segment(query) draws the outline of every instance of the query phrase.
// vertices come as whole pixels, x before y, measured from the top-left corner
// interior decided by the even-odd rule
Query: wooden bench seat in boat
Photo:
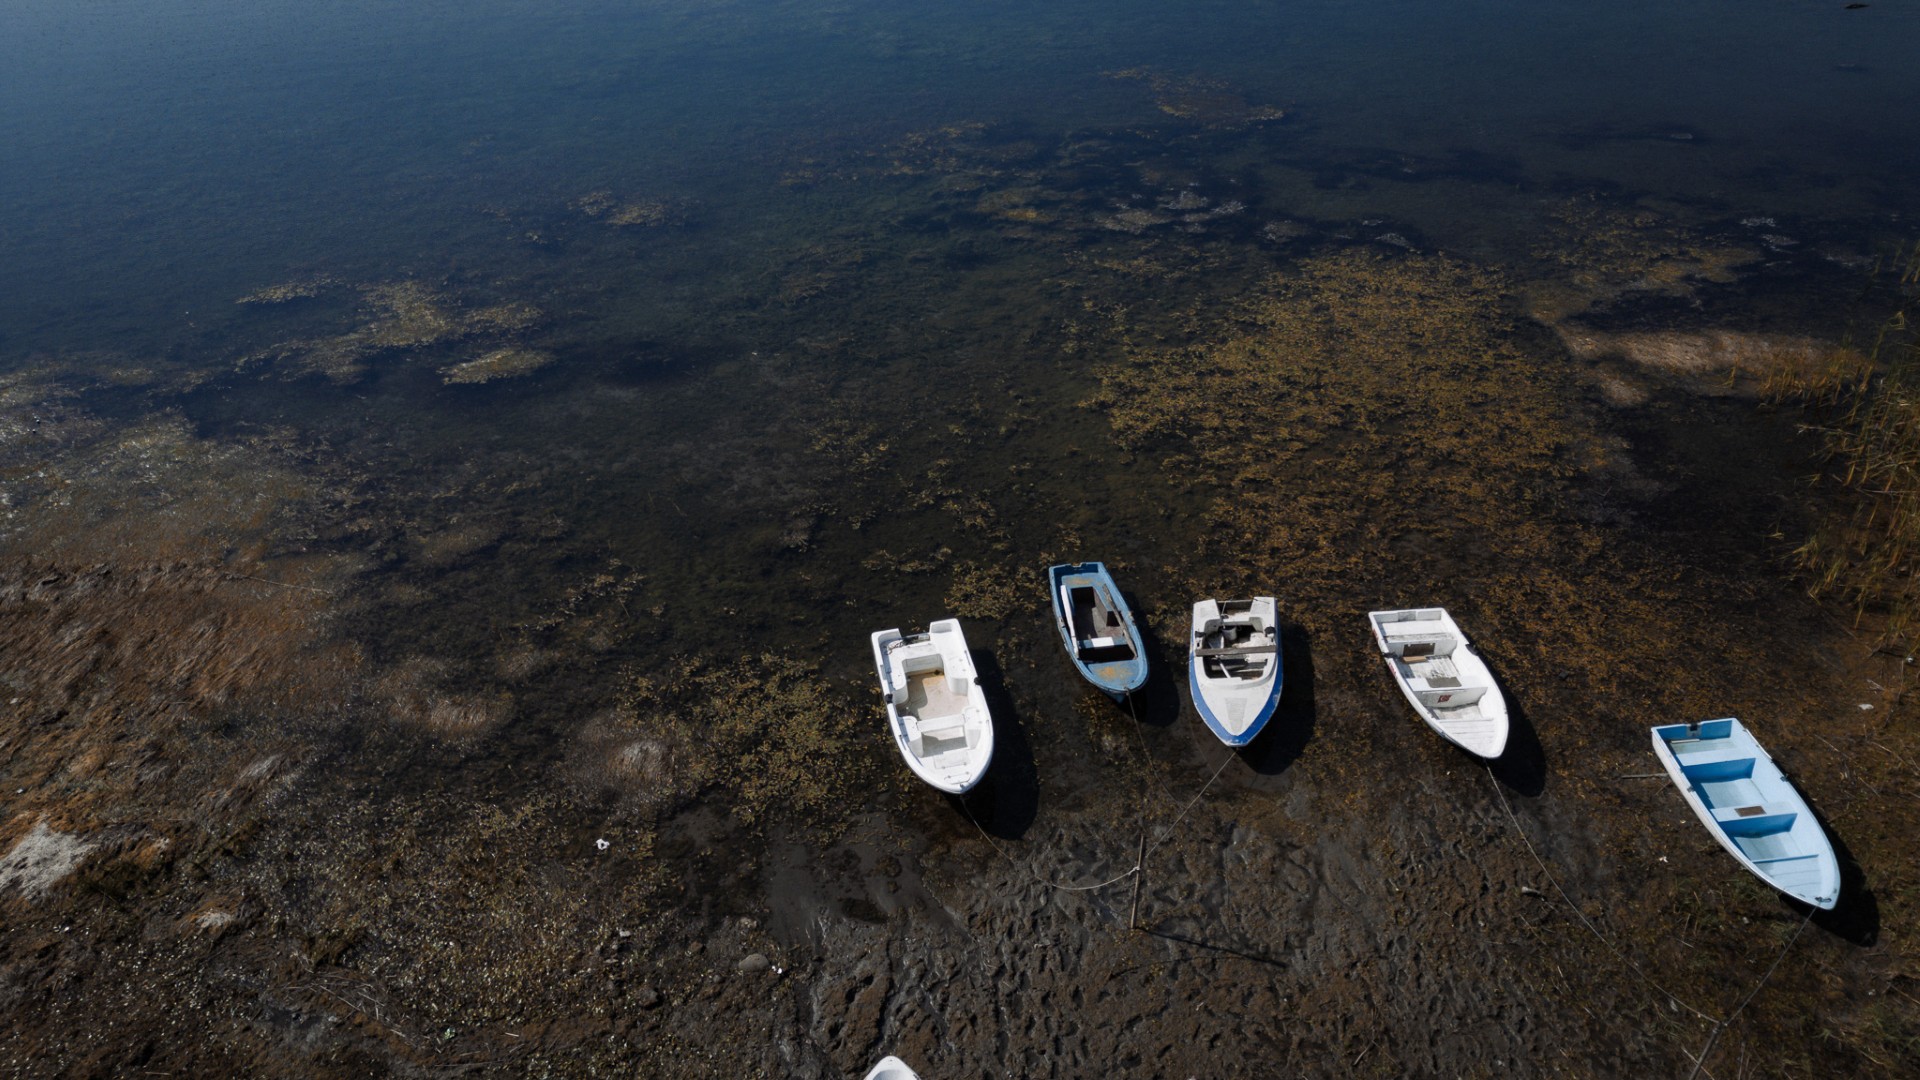
[[[1746,837],[1788,831],[1797,819],[1797,811],[1789,805],[1760,803],[1734,806],[1713,806],[1711,810],[1715,820],[1729,836]]]
[[[1442,656],[1451,654],[1458,644],[1452,635],[1438,629],[1439,623],[1433,623],[1434,630],[1412,633],[1389,631],[1385,637],[1389,655],[1411,661],[1428,656]]]
[[[1751,778],[1756,760],[1750,753],[1738,748],[1728,748],[1676,753],[1674,758],[1681,766],[1683,774],[1690,780],[1701,783],[1720,782]]]

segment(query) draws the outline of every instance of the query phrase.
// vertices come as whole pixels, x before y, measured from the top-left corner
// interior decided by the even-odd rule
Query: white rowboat
[[[1504,752],[1510,729],[1508,706],[1490,671],[1444,608],[1428,608],[1369,612],[1369,621],[1376,641],[1405,697],[1424,721],[1444,737],[1469,752],[1491,761]]]
[[[1840,874],[1834,848],[1805,801],[1746,727],[1734,717],[1698,723],[1653,727],[1653,751],[1692,809],[1722,847],[1753,873],[1788,895],[1822,909],[1832,909],[1839,900]]]

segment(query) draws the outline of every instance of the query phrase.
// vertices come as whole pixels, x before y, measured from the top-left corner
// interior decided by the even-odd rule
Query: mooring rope
[[[1676,1005],[1687,1010],[1708,1023],[1716,1023],[1715,1018],[1681,1000],[1650,977],[1590,921],[1567,893],[1531,843],[1507,799],[1498,780],[1488,765],[1487,774],[1512,825],[1543,874],[1583,925],[1638,976],[1647,985]]]
[[[1231,750],[1200,790],[1185,806],[1171,823],[1159,830],[1159,835],[1149,843],[1142,842],[1140,858],[1131,868],[1107,880],[1087,885],[1066,884],[1049,880],[1027,868],[1026,873],[1035,883],[1061,891],[1092,891],[1110,886],[1142,872],[1146,856],[1169,838],[1172,833],[1200,801],[1236,755]],[[978,820],[966,798],[959,799],[969,818],[981,835],[995,851],[1013,865],[1025,869],[1022,863],[997,842]],[[1143,809],[1142,822],[1143,842],[1147,827],[1144,817],[1145,789],[1152,776],[1149,759],[1143,763]],[[1140,723],[1129,692],[1127,702],[1138,732]],[[1144,736],[1141,732],[1141,752],[1145,753]],[[1172,802],[1172,795],[1163,789],[1162,793]]]
[[[1236,758],[1236,753],[1230,749],[1227,755],[1203,787],[1187,804],[1173,822],[1162,830],[1160,836],[1146,849],[1150,853],[1168,838],[1190,811],[1197,805],[1224,770]]]
[[[1810,906],[1805,917],[1776,956],[1764,975],[1734,1010],[1725,1019],[1717,1019],[1683,1001],[1649,976],[1590,921],[1565,891],[1532,844],[1489,765],[1489,778],[1512,825],[1543,874],[1587,929],[1635,973],[1648,986],[1677,1006],[1714,1025],[1688,1076],[1691,1080],[1700,1073],[1719,1036],[1744,1010],[1770,980],[1812,918],[1815,910]]]
[[[1015,866],[1026,870],[1029,877],[1038,884],[1061,891],[1089,891],[1106,887],[1132,876],[1141,870],[1138,862],[1131,868],[1108,880],[1091,885],[1070,885],[1050,881],[1027,869],[992,837],[978,821],[966,799],[962,797],[960,801],[970,820],[995,851]]]
[[[1133,694],[1129,692],[1125,697],[1132,720],[1136,736],[1136,746],[1143,776],[1143,808],[1145,800],[1146,788],[1156,791],[1170,803],[1174,801],[1171,792],[1157,782],[1158,778],[1153,768],[1153,762],[1147,746],[1143,725],[1138,716]]]
[[[1815,909],[1809,906],[1806,916],[1785,945],[1776,956],[1772,964],[1753,989],[1725,1019],[1717,1023],[1695,1061],[1694,1068],[1688,1075],[1689,1080],[1701,1072],[1721,1032],[1733,1022],[1768,982],[1811,920]]]

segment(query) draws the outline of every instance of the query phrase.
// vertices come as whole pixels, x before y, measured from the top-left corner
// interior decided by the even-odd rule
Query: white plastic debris
[[[609,849],[611,845],[609,840],[603,838],[595,840],[595,845],[597,850],[601,851],[605,851]]]

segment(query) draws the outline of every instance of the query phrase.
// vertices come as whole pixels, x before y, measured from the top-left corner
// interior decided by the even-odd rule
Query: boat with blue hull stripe
[[[1283,690],[1283,670],[1275,597],[1257,597],[1251,600],[1225,601],[1209,599],[1195,603],[1192,615],[1189,657],[1190,688],[1196,709],[1211,731],[1227,746],[1243,746],[1252,742],[1275,712]]]

